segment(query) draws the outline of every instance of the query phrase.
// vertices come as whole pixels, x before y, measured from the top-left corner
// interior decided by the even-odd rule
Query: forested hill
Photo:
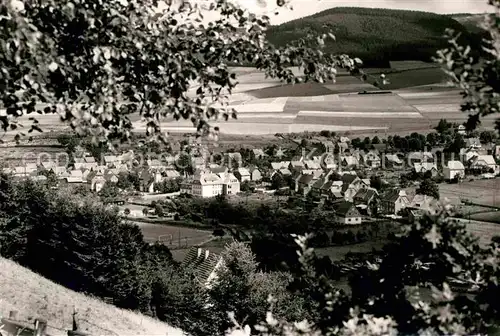
[[[414,11],[382,9],[340,7],[326,10],[307,17],[295,20],[270,28],[268,34],[269,41],[274,44],[280,46],[306,36],[308,32],[320,33],[330,31],[336,35],[336,41],[327,41],[326,52],[350,54],[350,56],[362,58],[365,64],[375,66],[387,66],[389,60],[414,60],[429,61],[438,49],[446,47],[446,40],[443,36],[446,28],[451,28],[457,31],[464,32],[463,36],[474,46],[481,40],[478,31],[469,32],[465,26],[450,16],[424,12]]]

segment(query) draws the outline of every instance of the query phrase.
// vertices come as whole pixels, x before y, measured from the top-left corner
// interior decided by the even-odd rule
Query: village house
[[[343,199],[342,190],[343,181],[327,181],[321,188],[321,195],[332,201],[336,200]]]
[[[228,172],[229,172],[229,168],[226,166],[213,166],[208,169],[209,172],[213,174],[224,174]]]
[[[362,215],[353,203],[346,201],[342,201],[334,204],[335,216],[335,220],[337,224],[342,225],[358,225],[362,223]]]
[[[271,162],[271,166],[273,170],[277,170],[286,168],[288,169],[290,165],[290,161],[281,161],[279,162]]]
[[[205,249],[195,246],[190,249],[183,260],[181,264],[182,269],[192,273],[196,281],[204,288],[208,289],[212,287],[218,277],[217,272],[224,266],[224,261],[222,257]]]
[[[462,180],[465,176],[465,168],[462,162],[454,160],[452,161],[448,161],[446,165],[443,169],[444,179],[447,180],[452,180],[457,177]]]
[[[324,147],[326,152],[329,153],[333,153],[335,149],[335,143],[333,141],[329,140],[325,141],[322,141],[322,143]]]
[[[147,165],[149,168],[150,169],[156,169],[160,170],[165,168],[165,166],[160,160],[156,159],[151,159],[146,161]]]
[[[419,163],[423,163],[434,162],[434,154],[430,152],[423,152],[420,151],[416,152],[412,152],[408,154],[408,161],[410,165],[410,166],[414,167],[415,164]]]
[[[352,202],[354,197],[356,194],[360,189],[365,187],[364,183],[362,181],[357,175],[353,174],[345,174],[341,176],[342,184],[342,189],[341,191],[346,201]]]
[[[473,158],[480,155],[480,151],[478,149],[472,148],[461,148],[459,154],[463,162],[471,162]]]
[[[323,157],[322,156],[320,163],[321,167],[325,170],[329,170],[332,169],[336,170],[338,169],[338,165],[333,154],[328,154]]]
[[[252,167],[249,167],[250,177],[251,181],[258,182],[262,180],[262,174],[258,168],[254,166],[250,166]]]
[[[324,171],[321,169],[309,170],[311,169],[305,169],[303,170],[302,170],[301,174],[309,174],[314,176],[314,179],[316,179],[320,177],[324,174]]]
[[[163,178],[169,180],[171,180],[176,179],[181,177],[181,175],[177,170],[173,169],[166,169],[162,171]]]
[[[308,170],[321,170],[321,166],[319,162],[312,160],[304,160],[305,169]]]
[[[116,173],[111,170],[107,170],[104,174],[104,177],[107,182],[114,183],[114,184],[118,182],[118,177]]]
[[[479,138],[475,137],[471,138],[469,138],[465,139],[465,144],[466,148],[471,149],[480,149],[482,146]]]
[[[293,172],[300,172],[305,169],[305,165],[303,161],[299,161],[295,160],[297,161],[291,161],[288,168]]]
[[[315,181],[314,176],[315,175],[306,174],[301,174],[297,182],[296,192],[297,190],[297,192],[304,196],[308,194],[312,187]]]
[[[346,144],[350,143],[350,139],[349,138],[345,136],[341,136],[339,140],[341,144],[342,143],[348,143]]]
[[[317,197],[322,195],[322,188],[328,181],[328,179],[324,177],[322,177],[318,179],[312,184],[311,189],[309,192],[310,194],[315,196]]]
[[[282,177],[291,176],[293,175],[291,171],[287,168],[283,168],[272,172],[270,176],[271,180],[275,174],[280,174]],[[300,173],[297,174],[300,175]]]
[[[359,163],[359,161],[357,157],[352,155],[347,155],[349,156],[341,156],[341,157],[340,161],[342,166],[346,169],[352,169],[358,167]]]
[[[240,184],[239,180],[235,177],[233,173],[227,173],[223,174],[218,174],[222,181],[223,185],[223,194],[226,195],[234,195],[240,192]]]
[[[409,198],[404,190],[392,189],[394,190],[390,190],[381,196],[380,201],[380,210],[382,214],[396,215],[410,204]]]
[[[105,165],[109,168],[114,167],[114,165],[120,163],[120,160],[118,156],[114,155],[105,155],[104,157],[104,161]]]
[[[234,174],[238,179],[241,182],[247,181],[251,181],[251,176],[250,171],[246,168],[245,168],[242,167],[235,170]]]
[[[86,169],[91,169],[98,166],[98,163],[96,162],[94,157],[90,156],[86,156],[83,158],[84,162],[83,167]]]
[[[473,158],[471,164],[471,168],[474,169],[484,169],[495,174],[499,173],[498,172],[498,167],[494,158],[492,155],[478,155]]]
[[[181,193],[186,193],[203,198],[214,197],[218,195],[230,195],[240,193],[240,182],[233,174],[228,172],[219,174],[200,172],[188,180],[184,181],[181,185]]]
[[[97,192],[97,193],[101,191],[104,186],[106,182],[106,181],[102,173],[92,172],[87,176],[87,181],[90,181],[90,187],[92,191]]]
[[[383,157],[383,166],[390,169],[391,168],[402,168],[403,164],[403,161],[395,154],[385,154]]]
[[[430,173],[432,177],[436,177],[439,173],[436,163],[430,162],[416,162],[414,165],[413,169],[416,173],[423,174],[430,172]]]
[[[459,125],[457,129],[457,133],[461,135],[466,135],[466,127],[463,125]]]
[[[422,209],[428,211],[432,210],[433,208],[434,203],[437,202],[436,199],[428,195],[416,194],[410,203],[408,207],[411,208]]]
[[[373,168],[379,168],[381,165],[381,160],[377,152],[375,151],[369,151],[369,152],[363,155],[361,155],[362,162],[366,167]]]
[[[495,145],[493,149],[493,153],[492,153],[497,160],[500,159],[500,145]]]
[[[259,149],[252,149],[253,154],[255,159],[259,160],[263,159],[268,156],[266,155],[262,149],[258,148]]]
[[[377,190],[370,188],[364,188],[359,190],[353,198],[353,201],[356,207],[363,209],[367,215],[374,215],[373,210],[378,207],[379,197]]]

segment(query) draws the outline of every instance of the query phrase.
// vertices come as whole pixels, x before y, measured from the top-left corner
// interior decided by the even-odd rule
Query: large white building
[[[181,192],[190,194],[194,196],[205,198],[214,197],[218,195],[230,195],[240,193],[240,181],[231,173],[221,173],[217,174],[213,173],[200,172],[191,179],[182,184]]]

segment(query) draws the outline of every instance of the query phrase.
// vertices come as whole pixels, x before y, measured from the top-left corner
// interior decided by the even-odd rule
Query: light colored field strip
[[[211,125],[220,127],[220,133],[226,134],[245,135],[261,135],[281,133],[328,130],[333,131],[343,131],[366,130],[381,130],[388,129],[388,127],[355,126],[326,125],[302,124],[254,123],[249,123],[227,122],[222,123],[212,122]],[[169,124],[161,125],[165,131],[173,133],[188,133],[197,131],[191,126],[176,126],[173,123]],[[133,131],[137,132],[144,131],[144,126],[140,127],[136,127]]]
[[[444,112],[451,112],[453,113],[460,112],[461,109],[459,104],[428,104],[424,105],[413,105],[418,111],[423,112],[435,112],[439,113]]]
[[[299,111],[298,116],[309,116],[332,117],[343,117],[366,118],[392,118],[396,117],[415,118],[424,118],[421,114],[417,112],[340,112],[318,111]]]
[[[290,132],[318,131],[324,130],[335,131],[343,131],[366,130],[382,130],[389,129],[389,127],[383,127],[361,126],[356,126],[334,125],[329,125],[307,124],[291,124],[290,127]]]
[[[449,95],[453,92],[447,91],[443,91],[439,92],[398,92],[398,95],[403,98],[426,98],[437,97],[445,95]]]
[[[239,113],[255,113],[259,112],[266,113],[279,113],[283,112],[285,106],[284,102],[283,104],[254,104],[229,106],[229,108],[233,108]],[[217,108],[215,105],[213,107]]]
[[[276,112],[273,112],[269,113],[266,112],[262,113],[251,113],[237,114],[237,119],[251,119],[268,118],[289,119],[294,119],[296,118],[296,114],[276,114]]]
[[[290,97],[289,96],[288,101],[292,103],[309,102],[335,102],[340,101],[340,99],[339,95],[333,94],[331,95],[314,96],[308,97],[304,96],[300,97]]]

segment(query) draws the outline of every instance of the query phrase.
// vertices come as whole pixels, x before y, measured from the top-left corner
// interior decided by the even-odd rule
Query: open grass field
[[[457,184],[439,184],[440,195],[442,199],[447,198],[454,204],[458,204],[462,198],[472,202],[483,205],[500,206],[500,178],[495,178],[497,179],[468,181]]]
[[[491,238],[495,236],[500,236],[500,224],[490,222],[486,221],[476,220],[460,219],[460,221],[465,224],[468,231],[474,235],[479,238],[479,243],[483,245],[487,245],[491,242]]]
[[[155,224],[149,224],[136,222],[143,234],[145,241],[150,242],[154,242],[158,241],[163,243],[170,248],[175,249],[185,247],[189,247],[200,244],[208,240],[212,237],[212,231],[202,230],[184,227]]]
[[[73,309],[77,308],[80,330],[93,335],[137,335],[178,336],[183,335],[182,331],[149,317],[141,315],[131,311],[119,309],[102,301],[79,294],[50,281],[7,259],[0,258],[0,316],[7,317],[10,310],[18,310],[18,320],[27,321],[31,318],[45,318],[48,322],[47,335],[60,336],[67,335],[67,330],[71,330]]]

